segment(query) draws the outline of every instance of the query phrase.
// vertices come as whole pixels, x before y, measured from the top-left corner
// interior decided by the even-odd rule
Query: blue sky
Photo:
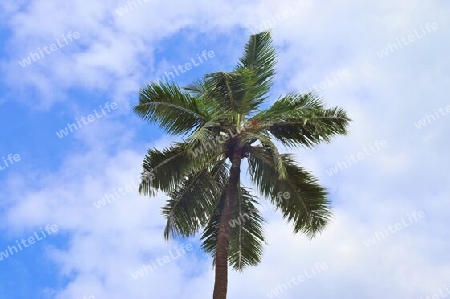
[[[240,2],[233,0],[175,2],[151,0],[121,15],[115,9],[127,6],[127,1],[109,0],[87,4],[83,1],[59,2],[54,0],[24,1],[0,4],[0,167],[0,254],[22,239],[28,239],[47,225],[57,224],[58,231],[0,260],[0,298],[60,299],[93,298],[210,298],[213,285],[211,259],[201,251],[198,237],[166,243],[163,238],[164,221],[160,211],[166,197],[162,193],[153,198],[140,197],[134,189],[101,209],[93,205],[104,196],[128,185],[140,174],[143,155],[149,147],[163,148],[178,139],[138,119],[131,111],[136,102],[139,88],[162,76],[174,66],[187,63],[205,51],[213,51],[215,56],[175,78],[176,84],[185,85],[207,72],[232,70],[252,29],[270,24],[278,54],[277,75],[269,105],[280,95],[292,91],[304,91],[315,84],[327,105],[344,107],[353,120],[349,134],[312,149],[291,150],[301,165],[314,173],[329,190],[334,209],[334,219],[323,234],[312,240],[292,233],[292,228],[272,209],[265,210],[267,246],[260,266],[230,275],[229,298],[424,298],[438,294],[442,299],[450,282],[450,266],[448,232],[449,188],[449,159],[450,101],[444,89],[450,84],[449,4],[445,1],[379,1],[369,4],[353,0],[326,1],[289,0]],[[192,244],[193,249],[136,280],[130,275],[157,258],[165,256],[182,244]],[[75,32],[81,35],[24,68],[17,62]],[[56,133],[79,120],[114,103],[118,106],[60,139]],[[327,269],[283,291],[280,285],[310,269],[317,263],[326,263]],[[350,165],[342,166],[342,162],[383,140],[388,144],[369,155],[364,153]],[[376,236],[395,223],[399,228],[381,238]],[[20,155],[20,161],[7,162],[8,156]],[[425,217],[410,218],[420,211]],[[241,180],[251,185],[245,174]]]

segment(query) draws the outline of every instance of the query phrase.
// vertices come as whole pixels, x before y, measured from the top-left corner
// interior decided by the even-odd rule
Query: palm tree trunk
[[[232,163],[230,173],[229,183],[223,209],[220,218],[220,225],[217,240],[215,263],[215,282],[213,294],[213,299],[226,299],[227,294],[228,276],[228,262],[229,240],[229,235],[230,231],[229,227],[229,223],[231,215],[231,208],[236,200],[237,196],[238,186],[240,182],[241,150],[238,148],[233,152]]]

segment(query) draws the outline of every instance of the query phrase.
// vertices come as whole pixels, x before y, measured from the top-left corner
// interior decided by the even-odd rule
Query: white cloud
[[[266,213],[269,223],[266,228],[269,243],[261,265],[230,277],[230,298],[265,297],[269,290],[317,262],[326,262],[329,267],[327,271],[284,293],[278,298],[414,298],[433,293],[446,284],[450,273],[449,261],[444,257],[450,244],[445,241],[448,224],[445,213],[448,209],[448,141],[449,119],[443,118],[419,130],[413,124],[429,111],[450,104],[443,89],[449,84],[448,29],[449,6],[442,2],[371,2],[343,1],[317,1],[296,16],[277,23],[273,32],[279,51],[279,74],[276,91],[303,90],[339,69],[349,69],[351,76],[322,91],[326,104],[344,106],[353,120],[350,135],[312,150],[295,151],[300,163],[313,171],[330,190],[335,209],[334,221],[322,236],[310,241],[301,236],[293,236],[291,228],[271,212]],[[52,222],[71,233],[68,248],[49,251],[60,270],[59,275],[72,275],[73,281],[55,298],[76,298],[90,293],[99,298],[199,298],[210,297],[213,284],[210,261],[193,256],[171,263],[134,282],[130,274],[148,261],[148,256],[163,256],[174,244],[164,244],[162,236],[163,219],[158,208],[164,203],[164,195],[150,200],[132,193],[99,210],[92,204],[107,192],[122,186],[139,174],[144,144],[131,144],[132,134],[116,137],[119,132],[126,132],[126,125],[110,121],[95,124],[73,137],[88,144],[88,151],[70,155],[57,173],[41,175],[36,187],[28,191],[25,179],[11,179],[8,192],[18,199],[8,211],[6,225],[13,235],[20,235],[20,231]],[[65,88],[100,89],[120,100],[123,108],[130,104],[127,95],[160,70],[160,62],[154,60],[154,51],[160,42],[186,28],[208,35],[220,34],[231,40],[227,33],[238,27],[250,29],[274,13],[285,9],[291,1],[262,1],[245,4],[235,1],[202,1],[177,3],[168,8],[168,1],[151,1],[119,18],[113,11],[126,2],[108,1],[100,3],[37,1],[18,12],[13,6],[3,8],[12,32],[10,43],[11,61],[3,62],[3,71],[8,73],[6,80],[26,94],[29,87],[36,87],[45,95],[38,99],[45,108],[57,101],[65,101]],[[82,37],[71,50],[58,52],[24,69],[17,64],[17,59],[71,30],[78,30]],[[385,226],[394,223],[413,210],[425,210],[425,219],[368,248],[362,242]],[[330,177],[324,170],[373,141],[385,139],[389,147]],[[427,22],[438,22],[440,29],[381,60],[376,52]],[[168,139],[152,143],[158,146],[168,145]],[[116,152],[112,155],[107,148],[118,144]],[[240,51],[242,45],[232,45],[230,51]]]

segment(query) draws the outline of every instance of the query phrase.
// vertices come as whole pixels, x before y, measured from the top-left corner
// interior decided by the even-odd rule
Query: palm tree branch
[[[283,217],[294,223],[294,232],[302,231],[311,236],[320,231],[326,223],[330,215],[329,203],[326,197],[327,191],[319,185],[316,178],[300,167],[296,165],[289,155],[280,155],[286,170],[286,177],[283,179],[279,179],[278,172],[272,156],[263,147],[252,147],[249,158],[249,171],[251,179],[258,187],[260,191],[265,197],[270,199],[271,203],[281,210]],[[278,195],[287,193],[289,197],[288,199],[280,200]]]
[[[246,111],[247,113],[258,109],[258,108],[265,99],[272,85],[272,80],[275,73],[276,54],[270,32],[266,31],[251,36],[245,46],[244,54],[240,59],[239,63],[236,69],[238,71],[242,74],[242,79],[245,85],[245,91],[242,95],[241,105],[241,109]]]
[[[169,193],[171,198],[163,209],[163,214],[167,220],[164,232],[164,237],[168,239],[170,234],[188,236],[195,234],[200,227],[206,224],[214,208],[217,204],[219,196],[225,184],[226,172],[225,159],[216,163],[210,171],[211,166],[207,165],[202,169],[190,174],[183,182],[179,188]]]
[[[147,107],[162,105],[160,106],[165,106],[175,108],[175,109],[180,111],[185,112],[199,118],[203,118],[203,116],[198,113],[188,109],[179,105],[165,102],[149,102],[147,103],[143,103],[139,105],[142,107],[144,107],[149,106]]]
[[[230,227],[229,264],[236,270],[241,271],[247,266],[257,265],[260,261],[262,253],[262,246],[265,241],[262,228],[262,223],[265,222],[257,208],[256,209],[257,202],[253,196],[243,186],[238,193],[238,200],[232,208],[231,219],[229,223]],[[202,242],[202,247],[206,252],[210,253],[213,259],[213,265],[215,265],[215,256],[221,213],[225,198],[225,189],[220,201],[212,217],[205,228],[201,238]]]
[[[177,143],[161,151],[156,149],[148,149],[148,152],[143,161],[143,168],[142,179],[139,188],[139,193],[143,195],[154,195],[156,190],[159,190],[167,192],[173,190],[183,178],[185,174],[191,172],[195,165],[193,160],[187,149],[189,144],[183,143]],[[148,181],[146,173],[152,173],[152,179]]]
[[[230,265],[236,270],[241,271],[248,266],[255,266],[260,262],[262,254],[262,246],[265,240],[263,233],[262,224],[264,220],[256,207],[257,202],[256,198],[251,195],[249,191],[242,187],[241,187],[238,193],[238,199],[232,211],[232,217],[230,221],[231,230],[230,231],[230,242],[229,257]]]
[[[329,142],[331,137],[338,134],[347,134],[346,128],[351,120],[347,116],[345,111],[338,107],[333,107],[325,110],[319,97],[313,93],[299,94],[291,93],[275,102],[269,109],[260,112],[251,118],[248,122],[257,125],[252,127],[254,132],[262,131],[267,132],[281,142],[286,146],[305,146],[310,147],[323,141]]]
[[[182,92],[178,86],[172,83],[152,83],[145,87],[140,89],[139,96],[139,103],[134,108],[134,112],[140,117],[147,121],[156,123],[163,128],[170,134],[185,134],[190,132],[201,126],[210,119],[210,115],[200,110],[196,100],[187,93]]]

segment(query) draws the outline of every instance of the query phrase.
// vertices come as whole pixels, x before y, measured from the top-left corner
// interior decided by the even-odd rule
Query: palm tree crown
[[[203,78],[184,88],[172,83],[152,83],[139,91],[139,103],[133,108],[138,116],[147,121],[158,124],[169,134],[183,136],[183,140],[162,150],[149,149],[143,161],[144,172],[154,174],[151,180],[143,178],[138,191],[144,195],[153,195],[159,190],[170,196],[162,212],[167,221],[164,233],[166,239],[175,236],[190,237],[201,231],[202,248],[212,255],[216,271],[216,281],[213,298],[226,298],[228,273],[228,264],[240,272],[245,266],[256,265],[261,261],[264,238],[262,227],[264,220],[259,211],[257,198],[240,181],[241,161],[247,158],[249,176],[261,195],[270,201],[294,227],[294,232],[300,232],[312,237],[323,229],[332,214],[326,190],[319,185],[316,178],[296,163],[290,154],[280,154],[275,141],[289,148],[310,147],[322,142],[329,142],[332,136],[347,133],[346,128],[350,120],[340,107],[326,108],[316,94],[309,92],[303,94],[292,92],[280,97],[270,108],[264,110],[260,108],[268,97],[275,73],[276,54],[269,31],[251,36],[245,47],[244,54],[233,71],[206,74]],[[229,226],[230,221],[243,216],[247,218],[239,225]],[[277,196],[280,192],[290,195],[281,199]]]

